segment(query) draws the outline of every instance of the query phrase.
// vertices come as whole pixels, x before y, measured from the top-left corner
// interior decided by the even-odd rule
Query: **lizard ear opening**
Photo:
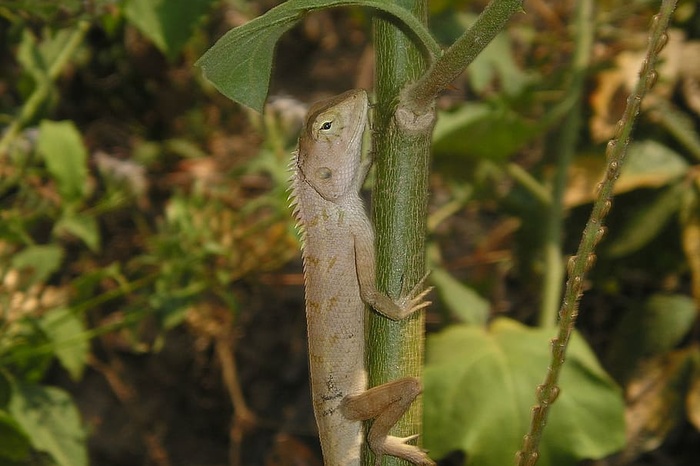
[[[332,176],[332,171],[330,168],[326,167],[321,167],[316,170],[316,177],[322,180],[327,180],[331,178]]]

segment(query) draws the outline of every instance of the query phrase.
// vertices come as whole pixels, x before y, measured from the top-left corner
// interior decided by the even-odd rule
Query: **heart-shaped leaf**
[[[478,326],[456,325],[428,339],[427,363],[424,375],[425,436],[424,444],[435,459],[455,450],[466,451],[469,465],[494,466],[513,464],[515,452],[519,449],[530,422],[530,409],[535,403],[535,389],[542,382],[550,361],[550,340],[553,336],[552,329],[532,329],[509,319],[501,318],[494,321],[489,328]],[[540,448],[539,466],[560,466],[573,465],[583,458],[601,458],[622,448],[624,444],[624,408],[621,391],[600,366],[595,356],[582,338],[575,333],[571,340],[566,361],[559,384],[561,392],[550,413]]]

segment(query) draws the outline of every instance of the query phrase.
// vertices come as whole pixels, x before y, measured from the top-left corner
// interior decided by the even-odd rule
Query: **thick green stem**
[[[382,19],[374,19],[374,41],[376,48],[376,87],[377,103],[373,131],[377,177],[373,199],[375,225],[377,234],[378,287],[395,298],[410,291],[423,275],[425,266],[424,252],[427,212],[428,174],[432,124],[427,125],[422,131],[410,133],[397,125],[395,114],[399,91],[409,82],[416,80],[427,67],[419,49],[394,25]],[[370,315],[368,326],[368,365],[370,386],[374,386],[406,376],[420,376],[423,359],[424,314],[420,312],[403,321],[395,322],[374,313]],[[392,435],[404,436],[419,433],[422,407],[420,402],[415,402],[393,430]],[[427,20],[427,2],[423,0],[402,0],[396,2],[410,11],[425,24]],[[383,465],[409,464],[393,457],[384,456]],[[374,463],[366,449],[364,459],[366,465]]]
[[[596,198],[592,212],[584,230],[577,254],[569,260],[568,277],[563,301],[559,314],[559,326],[558,335],[552,340],[551,361],[544,381],[536,390],[537,405],[532,409],[531,424],[528,433],[524,436],[521,449],[516,456],[516,465],[521,466],[534,466],[539,458],[539,445],[551,406],[555,401],[559,392],[558,380],[565,360],[567,347],[576,322],[580,300],[586,275],[595,262],[594,249],[605,234],[604,220],[610,210],[614,184],[619,175],[631,137],[631,133],[644,96],[654,84],[657,76],[655,67],[658,56],[668,39],[666,32],[670,17],[676,6],[676,0],[664,0],[659,13],[653,19],[650,31],[649,46],[639,74],[639,80],[627,102],[627,106],[619,123],[614,138],[609,142],[606,152],[608,162],[606,172],[602,181],[598,184]]]
[[[568,99],[572,99],[573,103],[569,112],[564,119],[556,136],[554,150],[557,154],[557,164],[552,185],[551,203],[548,207],[549,212],[545,229],[544,257],[545,265],[545,272],[542,290],[542,301],[539,322],[540,326],[555,326],[561,297],[564,268],[562,253],[563,225],[563,202],[570,166],[576,147],[581,124],[581,116],[585,77],[588,69],[594,36],[593,0],[583,0],[578,3],[575,26],[576,34],[576,48],[574,52],[570,83],[566,86]]]

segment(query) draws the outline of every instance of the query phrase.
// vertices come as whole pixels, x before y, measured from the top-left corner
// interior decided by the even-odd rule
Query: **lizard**
[[[421,448],[407,443],[418,435],[401,438],[387,434],[422,390],[420,381],[414,377],[406,377],[369,389],[364,365],[366,304],[389,319],[400,320],[429,305],[424,299],[430,288],[423,290],[426,276],[407,294],[396,301],[377,290],[375,282],[376,270],[373,227],[365,211],[360,190],[371,164],[371,158],[362,159],[362,139],[368,120],[369,103],[366,91],[358,89],[318,102],[310,107],[293,156],[290,199],[301,235],[312,399],[325,466],[360,466],[364,421],[374,419],[366,438],[379,466],[383,455],[395,456],[419,465],[435,465]]]

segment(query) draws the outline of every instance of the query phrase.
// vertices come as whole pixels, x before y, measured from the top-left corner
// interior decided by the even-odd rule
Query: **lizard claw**
[[[405,310],[406,315],[412,314],[412,313],[429,306],[432,301],[425,301],[424,298],[431,292],[434,287],[430,286],[424,289],[424,286],[430,274],[430,271],[424,275],[408,294],[399,300],[398,305]]]

